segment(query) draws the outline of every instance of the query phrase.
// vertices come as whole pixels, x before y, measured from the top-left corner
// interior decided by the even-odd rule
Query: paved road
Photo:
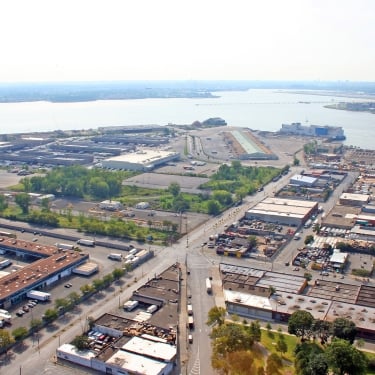
[[[237,220],[243,216],[246,210],[267,196],[272,196],[276,186],[271,184],[265,187],[264,191],[246,199],[243,205],[231,209],[219,218],[211,218],[203,225],[195,229],[179,242],[158,252],[156,256],[134,272],[134,276],[138,281],[123,291],[118,285],[113,291],[104,294],[102,299],[81,306],[80,314],[72,314],[68,323],[64,321],[59,321],[53,330],[44,330],[38,344],[30,339],[25,340],[26,349],[12,354],[11,360],[3,362],[0,368],[0,374],[20,374],[29,375],[54,373],[59,374],[80,374],[79,370],[70,369],[56,365],[57,372],[52,370],[56,367],[51,361],[59,343],[68,342],[76,335],[81,334],[84,328],[87,315],[97,317],[106,312],[117,310],[125,300],[129,298],[134,290],[146,282],[148,273],[160,273],[176,261],[187,264],[190,274],[188,278],[188,293],[192,295],[191,300],[193,305],[195,321],[194,342],[189,348],[190,358],[186,368],[181,369],[182,373],[191,375],[200,374],[209,375],[214,373],[210,365],[211,350],[210,341],[208,336],[209,330],[205,323],[209,309],[216,303],[214,297],[207,295],[205,288],[205,278],[212,275],[220,261],[241,265],[245,265],[268,270],[273,265],[268,262],[261,262],[251,259],[224,258],[216,255],[214,251],[208,249],[200,244],[207,241],[209,235],[223,230],[224,226]],[[291,259],[291,252],[295,251],[298,241],[293,241],[274,261],[275,270],[281,271],[285,268],[284,259]],[[343,189],[354,179],[356,175],[350,175],[342,186],[324,206],[327,211],[334,205],[335,201]],[[290,176],[286,176],[275,185],[282,185]],[[294,168],[294,172],[298,172],[298,168]],[[90,373],[86,369],[83,373]]]

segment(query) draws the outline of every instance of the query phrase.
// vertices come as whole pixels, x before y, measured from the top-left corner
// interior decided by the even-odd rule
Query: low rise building
[[[299,226],[306,222],[312,214],[318,210],[318,203],[316,202],[300,200],[294,200],[278,198],[267,198],[262,201],[247,211],[245,215],[246,219],[254,219],[279,224]]]
[[[340,196],[339,201],[340,205],[357,206],[363,206],[368,204],[370,200],[370,196],[366,194],[345,193],[344,193]]]
[[[159,150],[151,149],[146,149],[134,153],[130,153],[106,159],[102,160],[102,167],[110,169],[126,170],[141,171],[149,171],[160,165],[165,164],[171,161],[176,160],[180,158],[180,154],[176,152],[172,151]]]
[[[300,186],[303,186],[310,187],[314,186],[317,181],[317,178],[308,176],[306,176],[299,174],[297,174],[290,178],[290,183],[293,184]]]

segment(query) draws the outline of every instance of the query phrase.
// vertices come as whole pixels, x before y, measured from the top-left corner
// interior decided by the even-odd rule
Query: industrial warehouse
[[[101,164],[103,168],[112,169],[122,170],[145,171],[149,171],[153,169],[158,166],[174,160],[178,160],[180,157],[179,153],[171,151],[158,150],[150,149],[144,149],[138,152],[121,155],[102,160]]]
[[[314,285],[306,289],[307,283],[304,277],[297,275],[289,275],[244,267],[225,264],[219,264],[225,302],[228,312],[240,316],[273,321],[286,321],[297,310],[307,310],[317,319],[331,321],[339,317],[350,318],[356,325],[359,337],[372,338],[375,333],[375,287],[367,285],[355,285],[322,279],[316,280]],[[271,286],[275,289],[274,293],[269,292]]]
[[[301,200],[295,200],[278,198],[274,197],[275,198],[266,198],[246,212],[245,218],[250,220],[254,219],[272,223],[295,226],[299,226],[306,222],[310,218],[312,214],[318,211],[318,203],[316,202]]]
[[[3,308],[8,308],[24,299],[29,291],[34,290],[40,290],[71,274],[75,268],[86,262],[89,258],[88,253],[73,251],[75,250],[64,251],[55,246],[37,245],[35,243],[11,238],[0,237],[0,249],[5,252],[12,252],[21,257],[30,257],[38,259],[31,264],[0,278],[0,306]]]
[[[57,357],[96,370],[114,375],[131,374],[167,375],[172,373],[177,361],[177,337],[178,315],[180,295],[180,270],[177,263],[168,268],[161,274],[152,279],[133,293],[132,301],[138,301],[136,311],[131,313],[131,318],[107,313],[100,316],[91,326],[90,330],[86,332],[89,342],[89,348],[85,350],[78,350],[73,344],[64,344],[59,347],[56,352]]]

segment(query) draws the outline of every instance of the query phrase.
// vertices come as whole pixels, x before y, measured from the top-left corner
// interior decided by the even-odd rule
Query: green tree
[[[41,210],[44,211],[48,211],[50,210],[50,206],[49,204],[50,202],[48,198],[44,198],[43,200],[42,198],[41,205]]]
[[[125,270],[121,268],[115,268],[112,272],[112,273],[114,280],[118,280],[119,279],[123,276],[124,276],[125,272]]]
[[[302,342],[307,338],[309,338],[312,334],[312,330],[314,319],[311,313],[307,311],[302,310],[298,310],[291,315],[288,321],[288,332],[297,336],[297,337],[301,337]]]
[[[89,348],[89,341],[87,336],[82,335],[78,335],[73,339],[72,344],[73,345],[79,350],[83,350]]]
[[[57,298],[55,301],[55,308],[58,309],[66,309],[70,304],[69,300],[65,298]]]
[[[312,235],[308,235],[305,237],[304,244],[307,245],[311,243],[314,241],[314,236]]]
[[[278,340],[276,344],[276,350],[282,354],[286,353],[288,351],[288,347],[286,342],[282,335],[281,335]]]
[[[12,331],[12,335],[16,341],[21,341],[25,338],[27,337],[28,333],[28,329],[25,327],[21,327],[23,326],[16,328]]]
[[[181,188],[179,184],[176,182],[171,182],[168,188],[168,192],[169,192],[175,197],[177,197],[180,193]]]
[[[312,274],[307,272],[305,272],[304,275],[304,277],[308,282],[311,281],[312,277]]]
[[[108,286],[113,282],[114,278],[112,273],[105,275],[102,280],[103,280],[103,282],[104,286]]]
[[[225,320],[226,311],[225,308],[216,306],[215,306],[209,310],[208,315],[208,319],[206,323],[207,325],[211,326],[217,324],[220,326],[220,325],[224,324]]]
[[[68,299],[70,304],[74,306],[75,305],[77,305],[80,299],[80,295],[76,292],[74,291],[70,293],[69,292]]]
[[[30,323],[30,330],[32,331],[36,331],[40,329],[41,328],[43,324],[42,320],[37,318],[33,318]]]
[[[367,368],[367,361],[366,357],[363,352],[360,351],[351,345],[349,341],[341,339],[335,339],[327,346],[325,354],[331,369],[335,375],[343,375],[347,374],[354,375],[362,375],[366,374]]]
[[[207,206],[208,214],[212,215],[216,215],[220,213],[220,209],[221,209],[219,202],[215,200],[211,199],[207,201]]]
[[[6,349],[14,343],[14,339],[13,338],[10,334],[9,331],[4,329],[0,329],[0,349],[2,350]]]
[[[260,325],[258,321],[252,321],[248,327],[245,327],[246,331],[247,329],[251,335],[254,339],[255,342],[260,342],[261,338],[261,329]]]
[[[30,200],[30,196],[28,194],[24,193],[20,193],[16,195],[15,200],[16,204],[20,207],[24,215],[29,213]]]
[[[328,366],[322,347],[313,342],[313,343],[308,342],[304,342],[297,345],[294,352],[295,356],[295,369],[297,375],[326,375]]]
[[[104,285],[105,285],[103,280],[101,279],[94,279],[92,283],[93,284],[93,288],[97,291],[99,291],[99,290],[103,289]]]
[[[224,206],[231,205],[233,202],[232,195],[231,193],[224,190],[215,190],[212,195],[213,199],[217,201],[222,205]]]
[[[314,336],[319,338],[321,343],[321,344],[325,344],[328,340],[329,337],[331,333],[331,329],[332,325],[331,322],[330,322],[323,320],[319,320],[319,319],[314,321],[313,326],[313,331]]]
[[[84,293],[84,295],[94,291],[95,290],[92,286],[88,284],[85,284],[81,286],[80,289],[82,293],[83,295]]]
[[[356,326],[354,322],[348,319],[339,317],[341,318],[337,318],[333,321],[332,328],[332,335],[337,338],[347,340],[352,344],[354,342],[357,332]]]
[[[327,361],[326,357],[324,353],[319,353],[321,354],[314,355],[310,357],[309,365],[308,368],[307,368],[310,373],[305,375],[327,375],[329,367]]]
[[[254,342],[254,338],[252,336],[242,325],[233,323],[227,323],[215,326],[212,330],[210,337],[211,337],[213,345],[213,352],[217,355],[221,356],[225,356],[227,353],[244,350],[250,350]]]
[[[51,322],[56,319],[57,319],[58,315],[58,313],[56,309],[47,309],[44,314],[44,320],[47,322]]]
[[[1,211],[5,210],[8,206],[8,204],[4,195],[5,194],[0,194],[0,211]]]

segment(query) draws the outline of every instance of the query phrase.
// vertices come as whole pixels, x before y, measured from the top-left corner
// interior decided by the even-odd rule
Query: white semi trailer
[[[27,297],[31,299],[35,299],[41,301],[49,301],[51,297],[51,295],[50,293],[34,290],[32,290],[27,292]]]

